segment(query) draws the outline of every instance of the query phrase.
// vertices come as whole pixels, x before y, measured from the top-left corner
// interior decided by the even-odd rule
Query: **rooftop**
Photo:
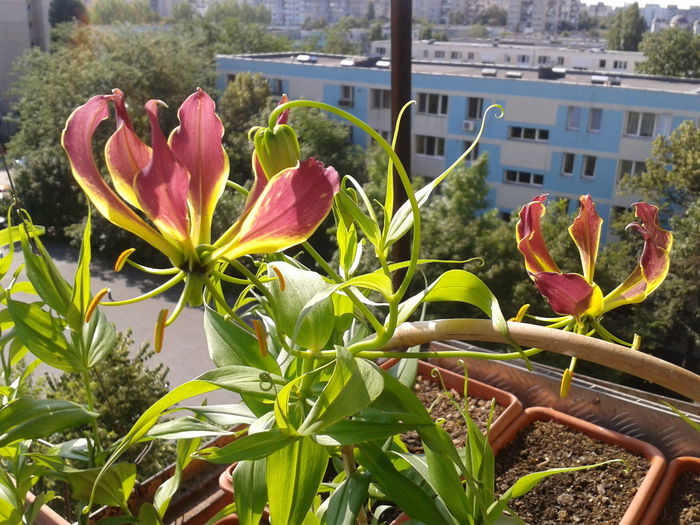
[[[630,88],[684,94],[696,94],[700,105],[700,79],[692,79],[623,73],[613,74],[604,71],[578,70],[553,67],[543,68],[483,63],[454,63],[436,60],[428,61],[412,60],[412,73],[435,75],[446,75],[464,77],[485,77],[524,81],[543,81],[577,85],[599,85]],[[267,53],[263,54],[219,55],[226,58],[296,64],[308,67],[348,67],[375,70],[389,70],[390,64],[388,60],[375,57],[350,57],[343,55],[284,53]]]

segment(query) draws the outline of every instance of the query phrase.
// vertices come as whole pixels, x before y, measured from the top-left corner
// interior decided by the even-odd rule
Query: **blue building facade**
[[[649,155],[653,139],[659,135],[668,135],[685,120],[693,120],[697,126],[700,118],[700,81],[671,79],[630,75],[608,77],[589,72],[461,64],[413,62],[412,86],[415,104],[412,114],[412,172],[424,176],[435,176],[456,160],[474,139],[487,106],[498,103],[505,111],[501,120],[488,115],[485,131],[478,146],[478,154],[488,153],[490,203],[504,214],[509,214],[540,193],[569,200],[569,212],[576,209],[579,194],[592,194],[606,223],[613,209],[627,207],[638,199],[620,192],[618,182],[623,173],[640,173]],[[245,72],[259,73],[269,79],[274,93],[287,93],[290,98],[306,98],[340,106],[388,136],[390,132],[390,72],[385,68],[340,65],[343,57],[324,55],[299,60],[295,54],[217,56],[218,86],[222,91],[233,76]],[[357,129],[352,136],[354,143],[367,147],[368,137]]]

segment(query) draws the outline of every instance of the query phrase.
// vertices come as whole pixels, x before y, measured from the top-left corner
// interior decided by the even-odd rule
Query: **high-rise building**
[[[9,131],[1,122],[2,115],[6,114],[9,109],[9,99],[6,93],[14,79],[12,70],[14,62],[24,53],[32,47],[38,47],[44,50],[48,49],[49,37],[49,31],[48,14],[49,0],[1,0],[0,5],[0,135],[7,135]]]
[[[507,25],[510,30],[526,33],[558,32],[561,28],[570,27],[574,28],[578,26],[580,6],[579,0],[509,0],[507,7]]]

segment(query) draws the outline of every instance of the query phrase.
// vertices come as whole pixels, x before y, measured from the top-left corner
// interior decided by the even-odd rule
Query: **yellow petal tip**
[[[162,309],[159,314],[157,322],[155,328],[154,340],[155,352],[160,353],[162,349],[163,344],[164,332],[166,324],[168,313],[168,309]]]
[[[110,288],[103,288],[96,294],[90,302],[85,313],[85,318],[84,316],[85,323],[88,323],[90,320],[100,302],[104,297],[106,295],[110,292]]]
[[[137,250],[134,248],[129,248],[121,253],[117,259],[114,266],[114,271],[119,272],[122,270],[130,255]]]
[[[565,399],[568,395],[569,391],[573,374],[571,370],[567,368],[563,373],[560,388],[560,398]]]

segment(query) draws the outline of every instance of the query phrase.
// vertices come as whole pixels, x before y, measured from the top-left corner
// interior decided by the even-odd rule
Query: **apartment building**
[[[628,51],[611,51],[600,49],[580,49],[560,47],[552,45],[510,44],[475,42],[439,42],[431,40],[427,41],[414,41],[412,47],[412,56],[413,60],[445,61],[455,63],[473,63],[531,67],[548,66],[579,70],[600,71],[613,73],[634,72],[636,64],[644,59],[643,53]],[[387,40],[371,42],[371,53],[389,57],[391,52],[391,42]]]
[[[414,62],[413,67],[413,96],[416,102],[412,112],[412,173],[425,176],[436,176],[460,156],[476,137],[487,106],[500,103],[506,113],[502,119],[488,117],[484,134],[471,159],[482,153],[489,153],[489,202],[507,216],[535,195],[542,193],[570,201],[570,212],[576,208],[579,194],[591,194],[595,199],[601,216],[607,219],[616,208],[628,207],[636,198],[619,192],[618,182],[622,174],[642,171],[655,136],[668,134],[685,120],[699,121],[700,115],[700,80],[673,80],[624,74],[613,77],[593,72],[462,64]],[[286,92],[293,99],[303,98],[322,101],[341,107],[367,122],[388,138],[390,131],[390,75],[387,61],[353,61],[341,56],[286,54],[217,56],[218,81],[220,89],[241,72],[257,72],[267,77],[276,93]],[[356,144],[368,146],[368,137],[355,129],[351,137]]]
[[[10,101],[7,95],[7,91],[14,80],[13,65],[18,58],[32,47],[39,47],[44,50],[48,49],[49,33],[48,12],[49,0],[0,0],[0,137],[7,136],[12,132],[10,126],[3,122],[2,118],[9,110]]]

